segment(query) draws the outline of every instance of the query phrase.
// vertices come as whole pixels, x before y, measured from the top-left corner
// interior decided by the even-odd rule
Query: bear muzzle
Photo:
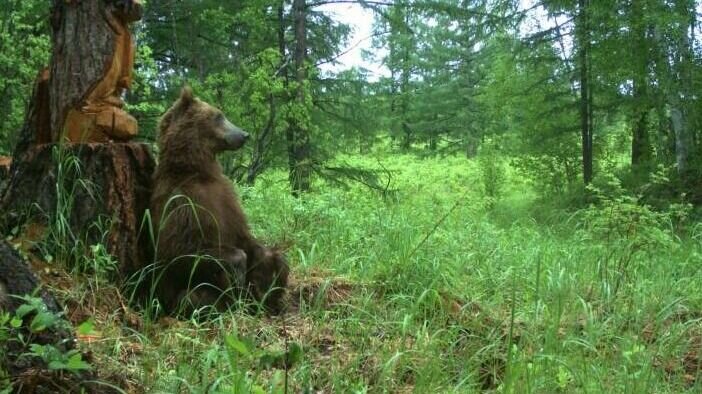
[[[226,144],[225,150],[238,150],[245,144],[249,137],[248,133],[234,125],[227,120],[225,124],[226,130],[224,137]]]

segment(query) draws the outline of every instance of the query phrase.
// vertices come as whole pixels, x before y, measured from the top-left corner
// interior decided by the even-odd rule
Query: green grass
[[[402,155],[383,159],[383,164],[393,172],[393,194],[385,197],[356,185],[347,190],[317,182],[314,192],[299,200],[288,195],[285,173],[266,174],[253,188],[238,188],[255,234],[268,243],[286,245],[293,275],[291,312],[281,317],[254,316],[235,310],[206,323],[147,320],[137,316],[125,317],[116,305],[90,310],[102,339],[88,345],[105,379],[121,377],[120,384],[130,390],[156,392],[283,392],[285,371],[260,364],[298,343],[303,352],[286,374],[289,392],[367,392],[466,393],[486,391],[509,392],[581,392],[596,393],[701,392],[702,384],[702,228],[666,213],[653,212],[623,197],[575,212],[558,208],[563,196],[538,197],[521,176],[507,167],[501,196],[495,201],[485,197],[479,162],[460,158],[420,159]],[[84,285],[65,297],[83,299],[96,286]],[[343,161],[372,166],[375,160],[347,157]],[[239,350],[239,339],[248,345]]]

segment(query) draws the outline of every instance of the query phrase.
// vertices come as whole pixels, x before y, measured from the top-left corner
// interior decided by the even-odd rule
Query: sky
[[[338,58],[338,64],[325,64],[321,66],[323,71],[332,71],[336,72],[355,67],[368,69],[371,80],[376,80],[382,76],[389,76],[389,70],[382,65],[371,61],[367,61],[362,58],[362,50],[371,50],[371,40],[373,17],[373,12],[364,8],[359,4],[325,4],[316,9],[331,15],[339,22],[350,25],[354,31],[347,47],[342,50],[343,55]],[[531,11],[521,27],[523,35],[552,27],[556,21],[548,17],[542,6]],[[537,0],[520,0],[520,9],[530,9]],[[376,50],[377,57],[382,57],[384,50]],[[572,46],[572,42],[565,42],[567,52]],[[702,13],[702,1],[697,6],[699,12]],[[557,23],[563,23],[566,19],[561,16]]]
[[[326,4],[316,8],[317,10],[322,11],[331,16],[341,23],[347,24],[352,27],[353,33],[346,48],[342,50],[343,54],[337,60],[339,64],[335,65],[325,64],[321,67],[323,71],[339,71],[355,67],[368,69],[371,79],[376,79],[382,76],[389,75],[389,70],[383,66],[374,62],[365,61],[362,57],[362,50],[371,50],[371,41],[373,17],[373,12],[364,8],[359,4]]]
[[[352,36],[347,47],[342,50],[343,55],[338,58],[338,64],[325,64],[321,66],[323,71],[332,71],[336,72],[354,67],[363,68],[367,69],[372,80],[384,76],[389,76],[389,70],[382,65],[371,61],[367,61],[362,58],[362,50],[371,50],[371,40],[373,17],[373,11],[365,9],[359,4],[327,4],[317,7],[317,10],[322,11],[331,16],[341,23],[347,24],[352,27],[353,31]],[[531,7],[535,0],[520,0],[522,9]],[[538,14],[529,22],[535,24],[544,17]],[[378,57],[382,57],[384,50],[376,50]],[[549,25],[548,20],[541,24]],[[530,28],[536,28],[535,25]]]

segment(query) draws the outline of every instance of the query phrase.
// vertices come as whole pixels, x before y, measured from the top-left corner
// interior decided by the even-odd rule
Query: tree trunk
[[[691,136],[687,126],[685,116],[678,106],[673,106],[671,109],[671,120],[675,143],[675,156],[678,174],[684,179],[690,170],[689,161],[690,150],[693,148],[692,143],[692,136]]]
[[[93,1],[67,2],[63,0],[53,0],[52,21],[52,41],[53,45],[50,86],[51,128],[54,142],[59,140],[68,111],[79,106],[89,92],[104,76],[114,51],[115,42],[114,33],[106,17],[107,13],[105,1]]]
[[[15,390],[22,386],[22,392],[43,393],[62,391],[78,390],[81,381],[91,380],[97,377],[91,372],[84,373],[79,376],[68,374],[64,377],[57,373],[48,370],[46,362],[39,357],[29,355],[31,344],[55,346],[61,353],[75,348],[75,341],[69,328],[59,324],[51,325],[39,332],[30,332],[29,325],[35,313],[31,313],[23,319],[19,327],[3,326],[4,333],[8,336],[0,342],[0,369],[8,373]],[[34,296],[42,300],[48,312],[58,314],[62,312],[55,298],[43,287],[26,260],[6,241],[0,239],[0,310],[14,315],[18,308],[26,302],[19,297]],[[87,392],[99,392],[87,385],[81,388]]]
[[[411,33],[409,28],[410,16],[408,10],[403,10],[404,14],[402,32],[406,41],[404,43],[401,72],[401,84],[400,88],[401,98],[401,126],[404,134],[403,138],[402,147],[405,150],[409,150],[413,141],[412,130],[409,124],[408,118],[410,101],[409,92],[411,68],[410,61],[410,52],[409,37]]]
[[[306,0],[294,0],[293,5],[295,43],[294,57],[296,88],[295,100],[298,111],[294,111],[287,133],[290,173],[290,182],[293,195],[297,196],[310,189],[311,165],[310,136],[307,129],[308,125],[305,82],[308,80],[305,65],[307,46],[306,41]]]
[[[650,60],[650,51],[646,35],[647,28],[644,18],[644,11],[642,2],[632,2],[632,27],[634,52],[633,57],[634,64],[633,75],[633,101],[631,163],[634,169],[643,169],[650,166],[653,153],[648,130],[648,118],[650,106],[648,94],[648,67]]]
[[[650,165],[652,157],[652,149],[648,131],[648,110],[645,108],[639,107],[640,104],[634,104],[638,106],[634,110],[632,133],[631,162],[633,169],[642,169]],[[636,98],[634,102],[639,102]]]
[[[23,303],[21,299],[11,296],[22,296],[35,294],[35,290],[39,289],[37,296],[41,298],[47,308],[48,311],[58,313],[62,311],[55,299],[46,289],[40,288],[40,282],[31,270],[28,262],[8,243],[4,240],[0,240],[0,310],[12,313]]]
[[[434,133],[437,133],[434,131],[433,130],[429,136],[429,146],[428,146],[431,151],[435,151],[437,150],[437,146],[438,136]]]
[[[149,203],[155,161],[147,145],[136,143],[108,143],[74,144],[62,143],[66,114],[82,105],[92,91],[116,93],[128,85],[132,73],[128,48],[131,43],[125,24],[140,17],[141,6],[136,2],[127,7],[122,3],[110,0],[70,2],[54,0],[52,9],[53,49],[50,72],[46,70],[41,73],[27,108],[24,124],[14,151],[9,181],[0,198],[0,223],[4,230],[32,221],[47,224],[51,236],[61,235],[55,246],[69,249],[78,244],[87,247],[102,243],[117,261],[121,275],[128,275],[148,264],[148,248],[139,243],[139,234],[144,213]],[[115,52],[117,42],[125,43]],[[95,85],[106,86],[106,90],[97,89]]]
[[[589,0],[578,0],[579,12],[577,24],[579,45],[580,89],[580,106],[582,150],[583,179],[586,186],[591,183],[593,175],[593,140],[592,117],[592,95],[590,87],[590,39],[588,10]]]
[[[473,136],[469,136],[467,137],[466,148],[466,158],[468,159],[472,159],[476,157],[478,153],[480,141],[481,140],[477,137]]]
[[[693,89],[694,83],[695,62],[694,47],[694,32],[696,24],[696,17],[695,2],[685,1],[675,1],[675,7],[678,13],[686,18],[689,23],[680,33],[678,48],[680,55],[679,62],[672,65],[675,69],[679,88],[670,94],[671,118],[675,139],[675,154],[678,173],[688,189],[693,188],[696,181],[693,173],[691,163],[695,161],[694,137],[691,128],[691,116],[694,112],[693,106],[695,93]]]

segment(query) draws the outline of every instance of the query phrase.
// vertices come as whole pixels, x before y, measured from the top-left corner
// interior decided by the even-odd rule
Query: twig
[[[434,226],[415,247],[412,251],[408,256],[408,259],[412,257],[420,247],[424,245],[425,242],[429,239],[431,235],[433,235],[439,227],[455,210],[465,198],[468,193],[467,189],[456,202],[440,219]]]

